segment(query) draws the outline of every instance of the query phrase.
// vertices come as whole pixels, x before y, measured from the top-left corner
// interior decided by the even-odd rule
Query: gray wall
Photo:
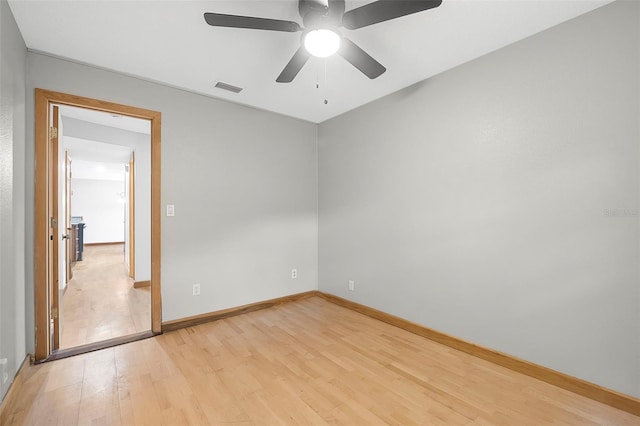
[[[619,1],[319,125],[319,289],[634,396],[640,396],[640,360],[639,227],[638,216],[640,116],[639,3]],[[355,292],[347,291],[348,279],[355,279]]]
[[[638,270],[639,52],[638,3],[616,3],[431,79],[319,126],[320,198],[320,288],[455,335],[640,397],[640,354]],[[163,115],[162,204],[176,204],[176,218],[163,217],[162,270],[164,321],[316,288],[316,188],[315,125],[188,93],[114,73],[32,53],[27,53],[26,218],[25,213],[24,61],[25,49],[6,4],[2,1],[1,99],[0,264],[1,347],[14,370],[24,354],[24,329],[29,350],[33,350],[33,89],[38,87],[159,110]],[[24,240],[27,244],[26,328],[23,323],[24,266]],[[190,296],[193,282],[202,284],[202,296]],[[347,292],[347,279],[356,279],[356,292]],[[298,280],[288,278],[292,267],[299,268]]]
[[[25,222],[25,86],[26,48],[11,12],[5,0],[0,0],[0,358],[7,360],[5,366],[8,379],[5,383],[0,373],[0,400],[4,396],[26,354],[25,343],[25,246],[24,242]]]
[[[33,128],[34,88],[43,88],[156,110],[162,112],[162,205],[175,204],[176,217],[162,217],[162,279],[163,321],[209,312],[317,288],[316,126],[309,123],[193,94],[119,74],[29,52],[27,56],[27,189],[28,295],[27,330],[33,330],[32,249],[34,138]],[[201,283],[201,296],[192,296],[193,283]],[[298,279],[290,279],[290,268],[298,268]]]

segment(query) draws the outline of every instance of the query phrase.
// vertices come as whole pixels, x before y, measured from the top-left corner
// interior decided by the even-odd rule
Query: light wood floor
[[[60,341],[60,348],[67,348],[150,330],[150,287],[134,289],[124,263],[124,244],[112,244],[96,246],[85,246],[83,260],[76,263],[73,269],[73,279],[69,281],[64,297],[61,311],[62,317],[62,331]]]
[[[9,424],[122,424],[177,425],[232,424],[334,424],[357,425],[395,424],[402,425],[533,425],[562,424],[585,425],[639,425],[639,418],[468,355],[333,304],[317,296],[272,308],[180,330],[142,341],[31,367],[27,370],[25,383],[9,416]]]

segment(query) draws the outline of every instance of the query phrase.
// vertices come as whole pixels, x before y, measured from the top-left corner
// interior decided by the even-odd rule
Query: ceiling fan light
[[[319,29],[315,30],[312,30],[307,33],[304,40],[304,44],[305,48],[311,55],[322,58],[326,58],[336,53],[340,46],[340,36],[334,31],[327,29]]]

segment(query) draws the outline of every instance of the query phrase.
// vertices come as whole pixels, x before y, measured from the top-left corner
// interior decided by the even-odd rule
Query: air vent
[[[239,87],[219,81],[213,87],[217,88],[235,93],[240,93],[243,89]]]

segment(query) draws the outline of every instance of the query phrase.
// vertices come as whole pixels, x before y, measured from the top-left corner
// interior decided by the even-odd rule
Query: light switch
[[[172,217],[175,216],[175,206],[171,204],[167,204],[166,209],[166,214],[168,217]]]

